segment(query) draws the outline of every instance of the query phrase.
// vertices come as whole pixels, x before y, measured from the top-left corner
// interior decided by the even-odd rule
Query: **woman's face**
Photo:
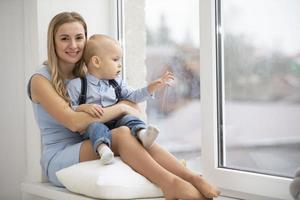
[[[86,41],[84,28],[81,23],[77,22],[72,22],[70,23],[66,23],[62,25],[58,28],[57,32],[55,35],[55,47],[56,53],[58,57],[58,62],[60,66],[60,67],[69,66],[73,67],[82,57],[83,52],[85,44]]]

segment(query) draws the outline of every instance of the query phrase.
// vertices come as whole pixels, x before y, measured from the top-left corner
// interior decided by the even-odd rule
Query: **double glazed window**
[[[158,142],[180,159],[184,159],[190,161],[199,160],[201,154],[200,151],[200,90],[200,66],[199,43],[199,4],[198,0],[191,0],[187,2],[183,0],[145,0],[145,7],[146,53],[147,81],[155,80],[167,70],[173,72],[175,76],[175,81],[171,86],[156,92],[155,99],[147,101],[147,111],[148,123],[156,124],[161,129],[161,133],[158,138]]]
[[[260,0],[249,1],[229,0],[219,1],[219,12],[217,12],[219,27],[223,27],[222,37],[218,44],[219,58],[218,67],[223,76],[217,76],[221,79],[217,87],[220,88],[219,109],[223,114],[219,126],[223,125],[219,132],[221,140],[220,147],[223,151],[220,158],[220,166],[230,168],[286,177],[293,177],[297,168],[300,167],[300,123],[297,122],[300,117],[300,28],[297,22],[300,18],[299,10],[300,2],[293,0],[282,1]]]
[[[300,115],[300,46],[300,27],[298,22],[300,18],[298,10],[300,2],[296,0],[280,0],[276,1],[266,0],[243,1],[235,0],[143,0],[135,1],[137,13],[144,12],[145,24],[128,22],[124,19],[127,31],[136,30],[137,38],[141,33],[146,35],[145,43],[135,44],[143,47],[136,57],[145,57],[146,75],[145,81],[150,82],[167,70],[174,72],[176,79],[174,86],[158,91],[155,99],[148,101],[146,107],[148,122],[157,125],[162,130],[157,141],[180,159],[188,160],[188,166],[203,174],[212,182],[222,188],[224,195],[246,199],[291,199],[289,192],[289,184],[296,170],[300,165],[300,126],[298,122]]]
[[[203,156],[204,173],[208,175],[225,191],[231,191],[229,195],[249,199],[257,199],[269,197],[271,199],[291,199],[289,192],[289,185],[296,170],[300,165],[300,125],[296,121],[300,114],[299,98],[300,68],[299,55],[300,49],[296,44],[300,39],[299,35],[300,31],[298,24],[291,25],[291,23],[300,17],[296,9],[300,4],[296,1],[271,1],[267,0],[256,1],[220,0],[213,1],[202,0],[200,4],[200,27],[201,83],[201,97],[203,108],[207,108],[202,112],[203,126]]]

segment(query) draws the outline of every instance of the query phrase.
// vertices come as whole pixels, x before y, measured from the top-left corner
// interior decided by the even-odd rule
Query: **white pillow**
[[[59,171],[56,174],[61,183],[69,190],[73,192],[96,198],[109,199],[120,199],[141,198],[145,198],[162,197],[163,195],[162,191],[157,186],[152,183],[147,179],[133,170],[118,157],[116,157],[114,163],[110,165],[102,165],[100,161],[98,160],[91,161],[79,163]]]

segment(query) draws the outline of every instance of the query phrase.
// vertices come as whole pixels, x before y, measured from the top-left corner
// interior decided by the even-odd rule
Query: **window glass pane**
[[[230,0],[222,0],[222,20],[224,31],[223,57],[224,89],[225,101],[223,105],[224,141],[223,146],[225,150],[222,165],[225,167],[290,177],[294,176],[295,171],[300,165],[300,77],[300,11],[300,0],[254,0],[250,1]]]
[[[147,81],[149,82],[157,78],[167,70],[171,71],[175,74],[176,80],[173,86],[158,91],[155,95],[155,99],[147,101],[147,115],[149,123],[156,124],[161,130],[158,141],[161,145],[171,151],[177,158],[195,161],[200,155],[200,104],[199,45],[199,4],[198,0],[191,0],[187,1],[183,0],[146,0],[146,20],[147,42],[146,51]]]

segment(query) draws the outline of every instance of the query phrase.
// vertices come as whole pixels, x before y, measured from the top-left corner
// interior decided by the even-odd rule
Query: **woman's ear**
[[[100,68],[101,64],[101,59],[97,56],[92,56],[91,60],[94,66],[98,68]]]

